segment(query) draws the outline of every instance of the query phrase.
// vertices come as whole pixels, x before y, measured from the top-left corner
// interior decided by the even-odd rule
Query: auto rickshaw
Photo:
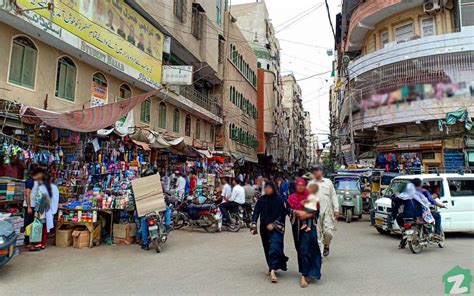
[[[362,216],[364,210],[363,193],[366,192],[365,190],[367,183],[368,178],[358,175],[342,174],[334,175],[334,184],[339,204],[339,212],[348,224],[352,221],[353,216],[357,216],[359,219],[363,217]]]

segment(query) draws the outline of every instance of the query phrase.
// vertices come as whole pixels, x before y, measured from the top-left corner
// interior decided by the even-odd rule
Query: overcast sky
[[[273,24],[277,32],[277,36],[280,40],[282,74],[294,73],[297,80],[319,73],[330,71],[333,57],[327,55],[326,50],[333,49],[333,38],[326,11],[324,0],[294,0],[290,1],[280,0],[265,0]],[[328,94],[332,79],[329,73],[298,82],[302,88],[304,109],[311,112],[312,132],[318,134],[319,142],[327,142],[329,130],[329,99]],[[341,9],[340,0],[328,0],[333,24],[335,23],[335,16]],[[278,26],[304,12],[310,13],[291,25],[287,26]],[[251,0],[231,0],[233,4],[256,2]],[[311,10],[314,6],[320,6],[316,10]]]

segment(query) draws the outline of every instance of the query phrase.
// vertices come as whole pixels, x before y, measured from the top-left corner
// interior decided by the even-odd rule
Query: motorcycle
[[[436,237],[434,233],[434,225],[426,223],[418,223],[413,219],[404,219],[403,232],[402,231],[403,238],[407,240],[410,249],[413,254],[418,254],[422,251],[423,247],[426,247],[430,245],[436,245],[440,248],[444,248],[445,242],[445,236],[442,230],[440,236]]]
[[[231,219],[231,221],[227,221],[223,219],[222,224],[231,232],[238,232],[243,225],[244,224],[243,215],[243,210],[242,206],[240,206],[234,210],[229,211],[229,215]]]
[[[207,232],[216,232],[218,229],[218,221],[216,217],[218,212],[217,207],[213,204],[206,204],[200,205],[194,204],[191,200],[185,199],[178,203],[172,216],[173,224],[173,229],[180,229],[187,225],[194,227],[201,227]]]
[[[148,227],[149,239],[152,243],[156,252],[159,253],[161,252],[161,245],[166,243],[167,239],[168,233],[164,224],[164,220],[160,214],[156,212],[152,212],[145,215],[145,219],[147,223]]]
[[[252,222],[253,208],[251,204],[247,204],[247,203],[239,207],[240,216],[242,220],[244,226],[250,228],[250,226]]]

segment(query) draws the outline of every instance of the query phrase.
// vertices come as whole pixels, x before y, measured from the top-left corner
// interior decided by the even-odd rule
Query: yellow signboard
[[[161,82],[161,65],[164,35],[140,15],[122,0],[56,0],[52,17],[52,22],[110,55],[123,63],[132,67],[156,82]],[[16,0],[17,5],[22,9],[38,9],[34,11],[46,18],[51,20],[51,13],[46,8],[50,1],[44,0]]]

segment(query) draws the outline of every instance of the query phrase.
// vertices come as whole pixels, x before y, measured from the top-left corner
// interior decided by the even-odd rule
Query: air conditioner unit
[[[424,8],[424,12],[428,13],[432,13],[440,10],[441,8],[440,0],[428,0],[424,2],[423,7]]]

